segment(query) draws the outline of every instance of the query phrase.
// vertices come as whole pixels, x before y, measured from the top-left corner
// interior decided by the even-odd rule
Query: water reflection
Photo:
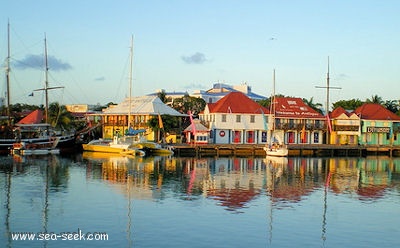
[[[192,200],[200,196],[215,200],[217,204],[230,211],[246,208],[249,202],[264,194],[268,195],[275,208],[283,208],[299,202],[317,190],[326,189],[333,193],[352,196],[356,195],[361,200],[372,200],[383,197],[387,188],[394,188],[398,189],[399,181],[400,159],[393,159],[384,157],[368,158],[302,158],[298,157],[280,158],[185,158],[167,157],[157,157],[143,158],[110,156],[103,154],[83,153],[83,159],[87,165],[87,177],[93,179],[100,179],[108,182],[121,193],[125,195],[129,192],[131,198],[163,200],[171,191],[178,198]],[[128,184],[129,191],[125,190]]]
[[[15,231],[47,232],[61,230],[67,226],[76,228],[77,223],[88,229],[100,226],[105,226],[118,237],[121,223],[124,223],[123,238],[114,245],[134,247],[135,233],[140,234],[134,226],[135,201],[163,203],[173,200],[183,204],[190,202],[204,201],[232,216],[242,216],[247,214],[258,204],[264,204],[268,232],[267,239],[272,246],[287,222],[283,224],[283,215],[287,210],[302,211],[304,205],[313,210],[312,216],[319,215],[317,219],[309,222],[317,225],[320,240],[323,247],[326,241],[336,236],[333,215],[330,211],[344,199],[350,199],[352,204],[375,203],[382,201],[398,202],[400,185],[400,158],[377,157],[359,158],[303,158],[299,157],[279,158],[191,158],[169,157],[125,157],[107,154],[85,152],[71,157],[50,156],[38,157],[0,157],[1,221],[5,229],[5,234]],[[1,235],[0,243],[12,248],[16,243],[11,240],[9,235]],[[294,225],[305,220],[298,216],[296,220],[291,220],[291,212],[284,220]],[[88,220],[93,211],[102,216],[101,220],[95,215],[92,221]],[[41,246],[45,247],[57,244],[44,241]],[[115,207],[121,211],[114,212]]]

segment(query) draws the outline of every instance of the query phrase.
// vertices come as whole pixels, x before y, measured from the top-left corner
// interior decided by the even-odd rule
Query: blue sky
[[[58,101],[62,104],[80,103],[103,104],[110,102],[119,102],[128,95],[129,55],[130,38],[134,38],[133,95],[137,96],[152,93],[159,89],[192,92],[197,89],[208,90],[216,81],[234,85],[247,82],[255,93],[270,96],[272,89],[272,71],[276,68],[276,93],[309,99],[313,96],[315,102],[325,103],[326,90],[314,87],[326,85],[327,59],[329,55],[331,84],[342,89],[330,91],[331,102],[356,98],[363,100],[377,94],[385,100],[400,100],[398,89],[400,59],[400,17],[398,13],[400,1],[346,1],[268,1],[224,1],[184,1],[90,0],[51,1],[47,0],[13,0],[2,4],[2,17],[0,21],[0,56],[5,59],[7,55],[7,21],[11,26],[12,88],[12,103],[43,104],[43,95],[35,91],[34,97],[27,97],[33,90],[43,87],[44,70],[33,66],[43,56],[45,32],[47,37],[50,73],[50,86],[66,86],[63,90],[52,90],[50,101]],[[5,91],[5,77],[2,77],[0,90]]]

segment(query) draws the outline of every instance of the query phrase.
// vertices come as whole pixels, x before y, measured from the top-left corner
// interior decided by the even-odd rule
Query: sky
[[[105,104],[111,102],[118,103],[129,95],[130,50],[131,36],[133,40],[132,96],[142,96],[163,89],[167,92],[185,92],[192,93],[196,90],[208,90],[217,82],[233,85],[248,84],[256,94],[270,96],[273,88],[272,71],[276,71],[275,90],[278,94],[309,99],[322,104],[326,103],[326,89],[317,87],[325,87],[329,62],[330,86],[341,88],[330,90],[330,102],[354,99],[364,100],[378,94],[384,100],[400,100],[398,88],[400,28],[400,1],[394,0],[377,1],[367,0],[306,1],[288,0],[278,1],[262,0],[258,1],[212,0],[192,1],[186,0],[83,0],[56,1],[48,0],[14,0],[3,3],[0,21],[0,52],[3,75],[7,52],[7,23],[10,22],[11,66],[11,103],[44,104],[44,99],[42,91],[34,91],[34,96],[28,96],[36,89],[43,88],[45,80],[44,65],[44,37],[46,37],[49,68],[49,87],[65,87],[50,91],[49,101],[64,104]],[[3,95],[6,90],[5,75],[1,79],[0,89]]]

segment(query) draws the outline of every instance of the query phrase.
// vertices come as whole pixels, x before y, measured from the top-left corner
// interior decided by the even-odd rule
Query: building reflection
[[[352,196],[357,195],[360,200],[376,199],[384,196],[386,188],[393,187],[399,183],[400,159],[380,157],[374,158],[306,158],[300,157],[278,158],[240,158],[236,157],[214,158],[145,157],[144,158],[111,156],[101,157],[97,154],[84,154],[83,158],[87,160],[87,176],[107,181],[120,192],[126,195],[128,191],[131,198],[163,200],[167,194],[172,193],[178,198],[190,200],[203,197],[214,200],[219,205],[230,211],[237,211],[247,206],[252,201],[264,195],[268,195],[274,206],[281,208],[301,201],[317,190],[326,190],[334,194],[342,194]]]

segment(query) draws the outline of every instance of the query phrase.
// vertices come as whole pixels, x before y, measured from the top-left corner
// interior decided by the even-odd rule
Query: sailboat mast
[[[47,49],[47,44],[46,33],[45,36],[44,43],[45,49],[44,53],[45,57],[45,89],[44,87],[45,95],[45,123],[48,123],[48,109],[49,105],[48,100],[48,70],[49,70],[48,66]]]
[[[273,99],[272,99],[273,101],[271,106],[272,106],[273,121],[272,126],[273,124],[273,130],[275,130],[275,118],[276,104],[276,100],[275,83],[276,78],[275,75],[275,68],[273,71]]]
[[[10,48],[10,25],[8,21],[7,32],[7,38],[8,46],[7,51],[6,74],[7,100],[7,110],[8,124],[10,127],[11,123],[11,112],[10,107],[11,109],[10,90],[10,53],[11,55]]]
[[[33,90],[36,91],[44,91],[45,93],[45,123],[49,123],[49,117],[48,113],[49,105],[48,95],[48,91],[54,89],[64,88],[63,86],[49,87],[48,76],[49,67],[48,64],[47,45],[47,42],[46,35],[45,33],[44,45],[45,49],[44,48],[45,66],[45,84],[44,88]]]
[[[130,55],[130,64],[129,81],[129,104],[128,121],[128,127],[129,129],[131,116],[132,105],[131,101],[132,97],[132,79],[133,61],[133,34],[131,38]]]
[[[327,83],[327,87],[326,106],[326,115],[329,116],[329,99],[330,83],[330,79],[329,75],[330,69],[329,61],[329,57],[328,55],[327,64],[327,80],[326,78]],[[327,125],[326,135],[326,139],[328,145],[329,143],[329,125]],[[327,121],[329,121],[329,118],[327,118]]]

